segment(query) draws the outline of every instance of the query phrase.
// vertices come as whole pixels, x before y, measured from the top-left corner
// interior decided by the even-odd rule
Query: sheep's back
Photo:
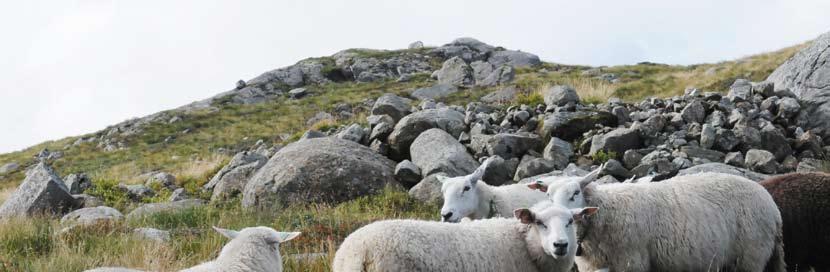
[[[815,172],[811,173],[795,173],[777,176],[765,180],[760,183],[767,189],[778,206],[783,220],[783,225],[785,256],[788,267],[805,270],[807,265],[812,265],[819,271],[830,270],[830,259],[825,257],[830,255],[830,226],[826,226],[830,220],[830,175],[823,173]]]
[[[409,220],[391,220],[372,223],[359,229],[347,237],[336,253],[334,264],[334,271],[342,272],[349,271],[395,271],[537,271],[527,252],[522,224],[513,219],[490,219],[458,224]]]
[[[592,262],[598,264],[608,261],[604,256],[612,256],[621,252],[627,252],[649,262],[646,266],[659,270],[682,270],[706,264],[724,264],[735,259],[737,254],[754,246],[761,247],[771,252],[771,245],[777,232],[776,226],[780,226],[780,218],[772,200],[762,187],[749,180],[730,175],[708,173],[704,174],[678,177],[658,183],[638,184],[615,184],[592,187],[586,191],[586,199],[589,206],[599,204],[600,210],[591,221],[592,234],[601,233],[606,237],[596,238],[605,244],[585,248],[598,253],[587,257]]]

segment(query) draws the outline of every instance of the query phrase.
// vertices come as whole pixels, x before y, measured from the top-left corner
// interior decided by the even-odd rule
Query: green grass
[[[395,218],[437,219],[438,207],[422,203],[409,197],[405,192],[388,188],[378,195],[362,197],[336,206],[320,205],[315,204],[292,206],[279,210],[250,211],[239,208],[238,201],[186,210],[176,213],[161,213],[148,217],[106,226],[73,230],[62,235],[54,235],[60,228],[58,220],[47,218],[16,219],[0,226],[0,270],[19,271],[78,271],[99,266],[124,266],[152,270],[169,271],[188,267],[214,258],[227,240],[212,231],[211,226],[235,229],[253,226],[269,226],[279,230],[304,232],[300,237],[282,245],[280,249],[283,256],[304,253],[324,253],[328,257],[312,262],[298,262],[286,257],[286,271],[329,271],[330,258],[339,243],[350,233],[360,227],[376,220]],[[130,230],[139,227],[150,227],[171,230],[172,240],[167,243],[155,243],[135,238]]]

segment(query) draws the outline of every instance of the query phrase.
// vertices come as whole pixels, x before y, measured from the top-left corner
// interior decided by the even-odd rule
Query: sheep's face
[[[547,205],[542,209],[518,209],[514,211],[514,216],[523,223],[531,225],[533,231],[537,232],[542,247],[546,253],[554,258],[562,258],[576,253],[577,245],[575,223],[590,214],[596,212],[597,208],[591,207],[586,208],[568,209],[560,205],[555,204],[551,205]]]
[[[444,202],[441,211],[441,215],[442,221],[455,223],[466,217],[477,217],[482,216],[475,214],[480,202],[480,197],[479,192],[476,187],[477,181],[472,179],[468,176],[449,178],[440,176],[438,177],[442,184],[442,191]]]
[[[546,192],[550,200],[557,204],[567,208],[580,208],[586,206],[583,190],[577,182],[568,182],[561,185],[554,191],[549,190]]]

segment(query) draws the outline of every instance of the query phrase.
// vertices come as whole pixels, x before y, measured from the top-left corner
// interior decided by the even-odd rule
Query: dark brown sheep
[[[817,271],[830,271],[830,174],[814,172],[812,173],[795,173],[777,176],[765,180],[760,183],[769,191],[779,208],[783,222],[785,260],[789,271],[810,271],[811,266]]]

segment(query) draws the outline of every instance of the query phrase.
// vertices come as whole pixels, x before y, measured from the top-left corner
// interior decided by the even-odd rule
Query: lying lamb
[[[182,271],[187,272],[214,271],[225,271],[229,272],[240,271],[263,271],[282,272],[282,262],[279,250],[279,244],[296,238],[301,232],[278,232],[273,229],[266,227],[255,227],[245,228],[240,231],[235,231],[214,227],[215,230],[226,237],[232,239],[222,249],[219,255],[216,259]]]
[[[479,219],[497,217],[509,217],[511,212],[519,208],[532,206],[537,203],[547,199],[545,194],[532,189],[536,183],[528,184],[513,184],[501,186],[492,186],[480,181],[488,164],[492,161],[492,157],[487,159],[483,164],[470,175],[450,178],[437,176],[442,183],[442,190],[444,202],[441,211],[442,222],[458,222],[463,218]],[[596,179],[599,169],[583,177],[569,177],[546,181],[548,183],[545,187],[551,186],[555,187],[568,181],[575,180]]]
[[[553,194],[555,202],[561,202],[562,198],[580,191],[585,205],[596,206],[602,211],[596,215],[577,222],[578,239],[568,241],[579,245],[581,255],[575,259],[580,271],[592,271],[605,266],[613,271],[784,271],[782,239],[782,221],[775,203],[763,187],[742,177],[716,173],[704,173],[695,175],[677,177],[657,183],[631,184],[622,183],[597,186],[588,182],[570,184],[562,186]]]
[[[574,245],[543,245],[542,238],[546,241],[565,241],[573,238],[576,234],[573,228],[562,228],[554,232],[536,221],[518,220],[511,218],[493,218],[456,224],[441,222],[406,220],[391,220],[375,222],[359,229],[348,236],[337,251],[333,263],[333,272],[420,271],[523,271],[570,271],[573,265]],[[548,202],[523,212],[533,214],[553,214],[567,212],[563,209]],[[557,222],[564,226],[567,222]]]
[[[783,230],[785,258],[789,271],[809,271],[811,266],[815,271],[830,271],[830,244],[830,226],[826,226],[830,219],[830,202],[827,198],[830,193],[830,175],[823,173],[817,172],[813,173],[796,173],[778,176],[760,182],[768,191],[778,206],[784,223]]]

